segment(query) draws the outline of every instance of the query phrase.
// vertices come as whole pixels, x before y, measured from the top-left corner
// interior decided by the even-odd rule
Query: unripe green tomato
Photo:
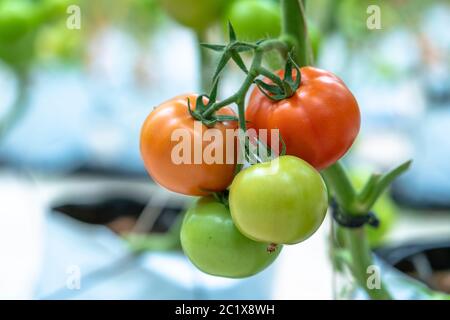
[[[237,0],[231,4],[225,16],[225,21],[224,25],[228,25],[228,20],[232,24],[239,39],[247,41],[255,41],[267,38],[274,38],[279,36],[281,31],[281,11],[279,3],[273,0]]]
[[[227,2],[227,0],[160,0],[163,7],[169,15],[182,25],[189,27],[198,31],[202,31],[218,20],[222,13]]]
[[[233,220],[238,229],[246,236],[254,240],[280,244],[294,244],[303,241],[315,233],[324,220],[328,205],[328,198],[326,186],[318,171],[306,162],[294,156],[282,156],[270,162],[257,164],[241,171],[235,178],[230,188],[229,203]]]
[[[28,33],[32,31],[35,23],[35,7],[30,1],[24,0],[15,0],[13,1],[9,0],[0,2],[0,42],[15,42],[20,40]]]
[[[270,265],[276,258],[281,250],[281,246],[278,246],[274,252],[268,252],[268,244],[254,241],[247,238],[240,233],[234,225],[227,207],[210,196],[199,199],[192,208],[187,211],[181,228],[180,237],[182,247],[185,253],[194,265],[203,272],[213,275],[231,278],[241,278],[251,276],[261,271]]]
[[[82,34],[80,31],[67,29],[62,23],[54,25],[46,26],[40,29],[35,42],[36,53],[37,57],[45,60],[58,58],[67,61],[76,60],[76,58],[80,56],[82,51]]]

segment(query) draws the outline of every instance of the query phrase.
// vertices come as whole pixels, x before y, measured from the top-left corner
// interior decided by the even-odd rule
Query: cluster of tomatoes
[[[178,142],[173,140],[173,131],[183,128],[190,144],[188,150],[193,150],[197,147],[207,148],[214,144],[217,150],[223,150],[224,158],[230,150],[226,148],[224,140],[203,139],[199,147],[195,142],[198,133],[190,108],[195,109],[197,96],[192,94],[178,96],[156,107],[146,119],[141,132],[140,148],[146,169],[156,182],[169,190],[187,195],[201,196],[185,215],[181,231],[181,241],[184,252],[197,267],[206,273],[226,277],[237,278],[250,276],[264,269],[275,260],[284,244],[296,244],[310,237],[320,226],[325,216],[328,205],[327,189],[319,171],[333,164],[343,156],[354,142],[360,127],[360,114],[357,102],[342,80],[329,72],[310,67],[302,67],[300,85],[291,97],[276,101],[267,96],[256,86],[252,91],[246,109],[245,117],[248,126],[256,131],[278,129],[286,148],[286,154],[267,162],[258,163],[245,168],[236,174],[237,163],[222,162],[218,163],[195,162],[194,155],[189,155],[190,163],[173,163],[173,151]],[[209,126],[202,124],[202,131],[205,136],[212,130],[224,131],[238,129],[237,121],[229,120],[217,122]],[[217,111],[217,115],[234,115],[232,108],[224,107]],[[266,139],[265,143],[270,147],[281,142]]]

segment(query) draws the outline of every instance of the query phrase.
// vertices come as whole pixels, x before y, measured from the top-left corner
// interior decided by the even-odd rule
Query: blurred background
[[[154,184],[145,171],[139,153],[139,128],[153,107],[180,93],[206,91],[217,56],[201,49],[198,42],[226,42],[226,23],[232,21],[239,38],[252,41],[280,34],[279,2],[275,0],[236,0],[230,1],[186,0],[0,0],[0,202],[0,298],[39,299],[325,299],[350,297],[342,290],[352,282],[335,267],[330,246],[331,219],[327,220],[315,235],[300,245],[285,248],[276,262],[261,274],[245,280],[232,280],[208,276],[195,269],[183,255],[179,244],[178,231],[183,212],[193,199],[171,193]],[[401,298],[427,298],[438,292],[450,292],[450,32],[450,0],[316,0],[306,2],[311,50],[316,66],[327,69],[341,77],[356,96],[362,112],[362,132],[345,160],[356,186],[361,186],[372,170],[383,171],[411,158],[415,161],[410,171],[395,182],[374,208],[382,222],[380,229],[369,231],[371,244],[394,291]],[[234,92],[243,77],[237,68],[229,67],[221,85],[221,96],[225,97]],[[369,29],[367,23],[369,5],[377,5],[381,14],[381,28]],[[269,57],[266,62],[273,69],[281,65],[276,57]]]

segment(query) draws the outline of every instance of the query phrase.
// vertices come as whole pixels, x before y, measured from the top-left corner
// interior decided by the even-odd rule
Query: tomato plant
[[[215,1],[207,0],[160,0],[162,5],[169,15],[181,24],[196,30],[198,31],[202,31],[213,23],[218,20],[228,0],[213,0]]]
[[[232,2],[225,16],[225,25],[227,25],[230,21],[241,39],[251,41],[256,41],[261,39],[279,37],[281,30],[281,13],[279,3],[273,0],[239,0]]]
[[[380,224],[378,228],[374,228],[370,226],[365,227],[370,245],[373,247],[376,247],[380,245],[384,242],[387,235],[392,229],[394,225],[396,219],[397,213],[397,208],[394,202],[390,197],[388,193],[383,193],[377,200],[373,206],[372,210],[377,216],[380,221]],[[350,175],[352,182],[357,190],[361,190],[364,186],[364,181],[370,176],[370,172],[363,170],[353,170]]]
[[[289,98],[278,101],[274,101],[265,95],[259,88],[255,88],[251,95],[246,112],[246,117],[250,127],[257,129],[279,129],[287,148],[287,154],[296,156],[306,161],[318,169],[323,169],[333,164],[343,156],[353,143],[360,129],[360,112],[357,102],[351,92],[341,80],[330,72],[311,67],[302,67],[301,72],[301,83],[295,94]]]
[[[221,54],[212,80],[212,89],[207,102],[194,95],[176,97],[156,108],[145,121],[141,135],[141,152],[147,169],[157,182],[169,189],[180,193],[196,195],[214,191],[215,200],[211,197],[201,199],[188,211],[181,230],[181,241],[185,253],[197,267],[207,273],[229,277],[245,277],[261,271],[275,259],[277,254],[269,254],[277,245],[298,243],[310,237],[322,224],[328,207],[328,190],[333,199],[334,218],[342,231],[345,239],[340,250],[349,254],[352,259],[345,259],[357,283],[372,299],[391,299],[390,293],[382,286],[376,290],[368,289],[366,269],[373,264],[364,227],[367,223],[376,228],[378,220],[369,212],[376,201],[393,180],[409,168],[410,160],[382,175],[372,175],[367,181],[361,191],[355,190],[343,166],[338,161],[352,145],[359,131],[360,114],[357,102],[342,80],[330,72],[307,66],[306,21],[302,0],[281,0],[283,34],[278,39],[266,39],[252,43],[239,40],[232,25],[229,26],[229,44],[202,44],[206,48]],[[241,165],[174,165],[169,154],[175,147],[170,134],[177,128],[186,128],[191,139],[197,134],[192,130],[194,119],[200,120],[205,130],[231,128],[236,131],[236,123],[229,119],[237,120],[242,131],[255,128],[260,140],[253,141],[253,133],[239,140],[247,160],[256,159],[258,163],[243,169]],[[232,60],[246,75],[236,92],[219,102],[215,101],[219,80],[223,70]],[[278,52],[285,63],[284,72],[271,72],[263,62],[267,54]],[[254,142],[265,149],[281,142],[282,148],[281,156],[271,151],[268,156],[250,148]],[[274,139],[272,129],[278,129],[281,134],[276,141],[264,141],[264,133],[259,129],[268,129]],[[253,58],[248,66],[240,55],[244,52]],[[250,97],[246,111],[246,97],[253,84],[257,85]],[[199,105],[195,111],[189,109],[187,101]],[[229,108],[233,103],[238,111],[237,119]],[[225,190],[232,179],[228,199]],[[240,172],[233,179],[234,169]],[[317,169],[323,169],[320,175]]]
[[[157,183],[172,191],[188,195],[206,195],[212,192],[225,190],[233,179],[236,161],[227,161],[227,155],[235,151],[227,147],[223,140],[204,141],[199,131],[195,129],[195,120],[191,115],[188,108],[188,99],[195,110],[197,95],[190,94],[176,97],[167,101],[154,109],[147,118],[142,127],[140,139],[140,150],[147,171]],[[201,160],[196,162],[195,153],[198,149],[196,143],[200,138],[203,151],[209,146],[223,149],[223,157],[216,162],[208,164],[200,153]],[[174,156],[178,146],[181,141],[174,139],[173,135],[177,129],[181,129],[189,138],[188,142],[189,149],[184,151],[190,154],[180,154],[189,159],[180,163],[174,162]],[[219,130],[225,138],[227,129],[236,129],[236,122],[230,121],[216,122],[212,128]],[[235,115],[232,110],[226,107],[218,111],[218,115]],[[211,129],[198,122],[203,133]]]
[[[249,239],[242,235],[234,225],[229,211],[225,205],[217,201],[211,197],[206,197],[198,200],[193,207],[188,210],[183,222],[180,235],[181,239],[181,243],[184,251],[191,261],[201,270],[206,273],[223,277],[238,278],[247,277],[255,274],[261,271],[267,267],[274,261],[281,251],[281,246],[278,246],[274,252],[268,252],[268,243],[257,242]]]
[[[233,220],[240,231],[248,237],[255,240],[281,244],[295,244],[308,238],[318,229],[324,219],[328,204],[326,187],[320,175],[314,168],[304,161],[293,156],[283,156],[272,161],[254,165],[240,172],[234,180],[230,188],[229,204]]]

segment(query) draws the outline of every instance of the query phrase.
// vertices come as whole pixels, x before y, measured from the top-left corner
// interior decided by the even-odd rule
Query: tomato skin
[[[188,110],[187,100],[188,98],[194,110],[197,96],[193,94],[179,96],[169,100],[154,109],[146,119],[141,130],[140,149],[144,164],[151,177],[160,185],[172,191],[187,195],[196,196],[208,195],[212,192],[222,191],[228,187],[234,176],[237,152],[234,152],[234,163],[226,163],[227,152],[231,152],[231,147],[227,148],[225,143],[219,145],[223,150],[223,163],[206,164],[203,158],[200,164],[194,163],[194,139],[200,139],[203,151],[208,145],[222,143],[215,141],[203,141],[199,132],[194,130],[195,119],[191,116]],[[175,164],[171,159],[173,149],[180,141],[172,141],[172,134],[177,129],[185,129],[190,136],[191,162],[187,163]],[[226,129],[237,130],[237,122],[226,122],[216,123],[214,128],[220,130],[225,141]],[[236,115],[230,108],[226,107],[219,110],[216,114],[227,115]],[[202,123],[202,130],[203,134],[209,129]],[[237,138],[233,144],[237,147]]]
[[[198,31],[204,30],[219,18],[228,0],[160,0],[161,4],[170,16],[183,25]]]
[[[311,67],[302,67],[301,72],[301,82],[300,86],[292,97],[279,101],[273,101],[266,97],[256,86],[251,95],[246,112],[246,118],[249,122],[249,127],[257,129],[279,129],[286,146],[286,153],[303,159],[319,170],[326,168],[340,159],[352,145],[360,129],[360,111],[356,100],[350,91],[340,79],[330,72]],[[269,146],[272,141],[268,141]]]
[[[282,156],[270,162],[257,164],[241,171],[235,178],[230,188],[229,203],[234,223],[241,233],[253,240],[281,244],[294,244],[303,241],[312,235],[322,223],[328,207],[328,196],[324,181],[318,172],[306,162],[294,156]]]
[[[233,26],[237,34],[238,38],[247,41],[255,41],[267,38],[275,38],[279,36],[281,32],[281,10],[279,4],[273,0],[239,0],[233,2],[230,6],[225,18],[224,26],[228,26],[228,20]]]
[[[185,253],[195,266],[204,272],[213,275],[232,278],[241,278],[251,276],[261,271],[270,265],[277,257],[281,250],[282,246],[277,246],[276,252],[267,252],[268,244],[251,240],[242,235],[234,225],[229,212],[225,205],[216,201],[212,196],[199,199],[191,209],[186,213],[182,226],[180,236],[183,249]]]

